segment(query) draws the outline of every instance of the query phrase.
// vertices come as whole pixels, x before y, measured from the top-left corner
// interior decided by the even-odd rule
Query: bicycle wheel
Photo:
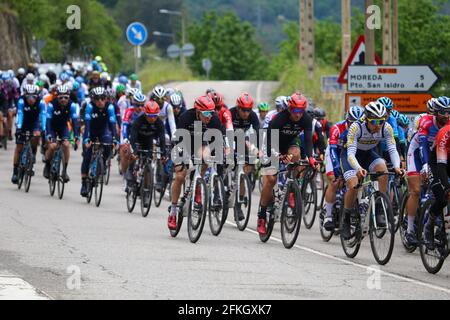
[[[181,228],[183,221],[184,217],[183,213],[183,209],[182,208],[178,208],[177,221],[177,225],[175,230],[169,230],[170,232],[171,237],[176,237],[178,234]]]
[[[394,232],[396,233],[398,230],[400,226],[400,214],[401,204],[399,195],[399,191],[396,186],[397,185],[394,181],[391,185],[390,191],[390,195],[392,195],[392,200],[390,201],[392,205],[394,224]]]
[[[311,229],[314,224],[316,215],[317,207],[317,191],[316,182],[314,176],[303,184],[302,190],[302,196],[305,208],[304,207],[304,211],[303,220],[307,229]]]
[[[201,178],[196,178],[192,194],[192,198],[190,200],[188,212],[188,232],[189,238],[192,243],[196,243],[199,239],[202,233],[206,218],[207,209],[208,201],[208,196],[207,187],[205,181]],[[196,202],[196,196],[197,192],[200,192],[200,200],[201,202]]]
[[[283,245],[288,249],[292,248],[297,240],[301,224],[302,213],[303,207],[301,193],[298,184],[294,182],[290,182],[287,187],[286,192],[285,198],[283,203],[280,222],[281,222],[281,234]],[[288,202],[290,198],[294,200],[293,204]]]
[[[361,224],[361,217],[358,212],[355,215],[355,224],[350,226],[350,235],[351,235],[349,239],[344,239],[342,232],[342,227],[345,219],[344,214],[344,206],[342,205],[340,215],[340,224],[339,231],[340,235],[341,245],[345,254],[349,258],[354,258],[358,254],[361,244],[362,235]],[[358,208],[358,205],[355,207]]]
[[[129,187],[127,191],[126,197],[127,209],[129,213],[132,213],[135,207],[137,198],[137,194],[135,186],[129,186]]]
[[[28,193],[30,188],[32,176],[33,176],[33,154],[31,148],[28,148],[27,154],[26,163],[24,174],[24,184],[25,192]]]
[[[153,169],[152,169],[151,165],[147,165],[144,169],[142,178],[142,182],[140,186],[140,199],[141,213],[143,217],[147,217],[151,207],[152,198],[153,194],[153,172],[152,174]]]
[[[211,195],[209,198],[208,215],[209,223],[211,232],[214,236],[218,236],[222,230],[223,226],[225,222],[224,217],[224,211],[226,210],[225,197],[225,190],[223,180],[221,176],[215,175],[212,182]]]
[[[395,239],[395,219],[394,219],[392,206],[387,195],[381,192],[377,191],[372,194],[371,199],[368,216],[370,218],[369,231],[370,243],[374,257],[378,264],[383,265],[388,263],[392,255]],[[375,226],[375,213],[373,212],[373,208],[386,216],[386,227]]]
[[[275,222],[275,215],[273,211],[274,210],[272,207],[268,207],[267,210],[268,210],[267,214],[266,223],[266,227],[267,233],[264,235],[259,234],[260,241],[264,242],[263,243],[267,242],[270,238],[273,231],[274,226]],[[260,210],[260,208],[258,208],[258,213]]]
[[[242,220],[236,219],[236,225],[240,231],[244,231],[248,224],[250,215],[251,207],[251,202],[252,186],[249,177],[245,174],[241,174],[239,181],[240,185],[244,187],[244,196],[240,197],[236,190],[235,212],[236,212],[238,204],[244,214],[245,218]]]
[[[431,250],[426,246],[424,238],[424,226],[428,221],[430,214],[430,210],[434,200],[429,198],[422,207],[420,211],[419,223],[418,230],[418,235],[420,254],[422,262],[425,268],[429,273],[434,274],[438,273],[441,269],[445,260],[449,253],[448,245],[445,232],[445,228],[442,222],[440,226],[437,222],[434,228],[434,248],[435,249]],[[442,216],[440,221],[443,221]]]
[[[100,206],[102,198],[104,181],[104,165],[103,160],[100,156],[96,159],[97,163],[97,170],[95,178],[94,186],[95,198],[95,204],[98,208]]]
[[[60,152],[60,156],[58,157],[59,161],[59,164],[57,164],[57,182],[58,194],[58,198],[61,200],[63,198],[65,187],[65,183],[62,177],[64,168],[63,165],[65,162],[64,154],[61,149]]]
[[[324,226],[324,222],[326,213],[326,211],[324,207],[324,200],[328,185],[326,185],[325,190],[324,190],[321,202],[321,209],[319,215],[319,227],[321,235],[322,238],[324,242],[329,242],[333,236],[334,235],[334,231],[329,231],[325,230]],[[336,203],[333,207],[333,211],[336,210]]]
[[[417,248],[417,246],[413,245],[411,246],[407,244],[406,239],[406,234],[408,226],[408,218],[406,206],[407,202],[409,198],[409,194],[407,194],[403,197],[399,218],[399,232],[402,243],[405,249],[408,253],[413,253]]]
[[[165,194],[165,193],[167,186],[168,185],[163,182],[164,169],[164,165],[163,167],[161,160],[158,160],[155,164],[153,171],[153,178],[154,184],[158,186],[158,188],[154,187],[153,190],[154,202],[156,207],[159,207]]]
[[[105,181],[104,183],[106,187],[109,183],[111,170],[111,158],[108,158],[107,163],[106,161],[106,166],[105,171],[106,169],[105,176]]]

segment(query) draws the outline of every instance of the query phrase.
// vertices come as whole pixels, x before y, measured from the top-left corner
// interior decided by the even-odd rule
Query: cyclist
[[[258,117],[260,124],[260,128],[263,128],[264,126],[265,120],[268,113],[270,109],[270,105],[269,104],[265,102],[262,102],[259,104],[258,105],[256,113]]]
[[[130,128],[133,124],[136,119],[141,115],[146,102],[146,97],[142,93],[138,91],[134,95],[131,102],[131,106],[125,112],[122,124],[121,133],[121,144],[119,149],[121,170],[122,173],[126,173],[129,166],[130,159],[131,153],[131,149],[129,139]],[[126,176],[124,175],[123,179],[124,187],[124,191],[127,192]]]
[[[269,127],[269,124],[277,114],[287,109],[288,109],[288,97],[284,96],[280,96],[275,99],[275,103],[276,109],[268,112],[266,116],[266,118],[264,122],[263,128],[266,129]]]
[[[136,177],[134,177],[132,170],[134,163],[138,157],[137,150],[137,143],[142,149],[153,151],[153,141],[158,140],[163,161],[165,161],[166,157],[165,132],[163,123],[159,117],[160,108],[156,102],[150,100],[143,109],[143,113],[135,120],[131,127],[130,140],[132,153],[130,164],[126,174],[128,183],[135,182]],[[148,203],[143,204],[147,207]]]
[[[311,167],[316,167],[316,162],[312,154],[313,149],[312,142],[312,118],[305,112],[308,105],[307,99],[299,93],[295,93],[288,99],[288,109],[280,112],[269,124],[267,132],[267,150],[279,157],[282,162],[286,163],[299,161],[301,157],[301,153],[298,136],[303,130],[305,133],[305,142],[304,151],[309,161]],[[272,200],[272,195],[273,189],[277,181],[277,172],[273,172],[273,168],[267,168],[267,164],[264,164],[266,174],[263,178],[263,185],[260,202],[260,210],[258,213],[258,226],[257,230],[259,234],[264,235],[267,233],[266,216],[267,208]],[[271,141],[271,130],[279,130],[279,142]],[[279,153],[271,149],[278,143],[279,147]],[[295,199],[289,199],[290,205]]]
[[[167,109],[168,116],[164,124],[166,134],[170,137],[170,140],[172,140],[172,137],[178,125],[180,117],[187,109],[182,105],[182,97],[177,93],[173,93],[170,97],[170,103]]]
[[[403,130],[403,134],[404,136],[406,140],[407,141],[409,140],[407,139],[406,139],[410,134],[411,128],[409,127],[410,123],[410,121],[408,117],[404,114],[400,114],[399,118],[397,120],[399,127],[399,129]],[[407,147],[406,150],[402,150],[403,154],[402,155],[406,160]]]
[[[19,83],[19,87],[20,87],[26,76],[26,72],[24,68],[19,68],[17,72],[17,74],[16,78],[18,79]]]
[[[236,102],[236,107],[230,109],[230,113],[232,117],[232,121],[234,130],[242,129],[246,133],[252,129],[257,138],[260,127],[260,123],[257,114],[252,110],[254,105],[254,100],[247,92],[243,92],[238,98]],[[245,160],[244,171],[246,175],[250,175],[253,170],[254,165],[249,163],[249,157],[250,153],[254,153],[255,150],[257,150],[255,146],[250,144],[250,142],[246,140],[245,151]],[[240,221],[245,220],[240,204],[236,208],[237,214],[236,218]],[[241,193],[239,196],[244,197],[245,188],[243,182],[240,189]]]
[[[112,104],[107,104],[106,90],[102,87],[98,87],[93,89],[91,93],[92,97],[92,101],[87,105],[85,117],[85,129],[83,137],[83,158],[81,170],[82,181],[82,185],[80,193],[82,197],[86,197],[88,195],[87,184],[87,179],[92,153],[92,142],[97,139],[102,143],[109,144],[114,142],[116,134],[116,117],[114,107]],[[108,158],[111,151],[111,147],[105,147],[103,156],[104,162]]]
[[[209,157],[210,151],[206,142],[202,142],[202,147],[199,151],[194,149],[194,134],[195,130],[194,126],[196,122],[200,121],[202,126],[202,134],[208,129],[218,129],[225,135],[225,131],[218,118],[215,112],[215,105],[212,99],[208,96],[202,96],[194,100],[194,108],[188,110],[182,114],[179,120],[179,125],[177,129],[183,129],[189,131],[191,135],[191,144],[188,146],[186,142],[186,148],[190,148],[189,155],[196,154],[204,158]],[[171,205],[169,211],[168,224],[168,228],[172,230],[175,229],[177,224],[176,219],[178,203],[182,186],[185,181],[187,172],[186,166],[183,164],[176,164],[174,168],[176,173],[176,176],[172,184],[172,192]],[[200,194],[196,194],[196,200],[200,198]]]
[[[10,141],[12,140],[12,131],[13,121],[15,113],[15,102],[18,98],[21,91],[16,87],[10,73],[6,71],[1,74],[0,91],[0,136],[7,136]],[[4,122],[6,122],[6,127],[4,126]]]
[[[45,103],[39,98],[39,87],[32,85],[26,85],[24,89],[24,96],[21,97],[18,102],[18,114],[16,122],[16,148],[14,154],[13,171],[13,175],[11,180],[13,184],[17,184],[18,180],[17,173],[18,175],[19,158],[25,142],[22,134],[28,131],[32,133],[33,137],[31,142],[34,158],[35,159],[37,148],[41,134],[41,132],[45,131],[46,111]]]
[[[223,96],[218,92],[212,89],[208,89],[209,94],[208,92],[207,94],[214,103],[215,107],[216,114],[218,117],[222,125],[226,130],[227,131],[233,131],[233,121],[231,113],[228,107],[225,103],[224,100]]]
[[[424,238],[426,247],[430,250],[434,250],[434,228],[435,224],[442,224],[443,220],[437,218],[442,215],[443,209],[447,206],[450,195],[450,186],[449,182],[450,166],[448,161],[450,152],[450,124],[448,124],[438,132],[433,149],[430,155],[430,166],[433,176],[433,181],[431,182],[431,186],[435,199],[433,204],[430,209],[430,216],[425,226]],[[447,101],[448,103],[445,108],[448,116],[450,115],[450,101]],[[444,111],[441,110],[442,115]]]
[[[412,139],[414,134],[419,130],[419,127],[420,119],[424,116],[428,114],[434,115],[434,106],[436,102],[439,99],[435,98],[431,98],[431,99],[427,101],[427,113],[424,113],[420,114],[414,118],[414,122],[413,120],[414,125],[407,138],[408,138],[408,142],[410,143]]]
[[[408,224],[408,229],[405,238],[408,244],[413,245],[417,244],[417,238],[414,229],[414,221],[419,202],[421,185],[422,182],[428,180],[429,168],[429,156],[430,150],[435,141],[436,135],[440,129],[449,123],[448,109],[450,108],[449,98],[442,97],[434,101],[433,106],[434,115],[426,115],[420,118],[418,132],[414,134],[409,147],[407,159],[409,197],[407,202]]]
[[[321,108],[315,108],[314,111],[314,118],[318,121],[320,122],[323,134],[326,135],[327,139],[329,139],[330,135],[330,130],[332,126],[332,123],[328,121],[325,110]]]
[[[130,75],[130,86],[131,88],[135,88],[139,90],[140,91],[142,91],[142,85],[140,81],[138,80],[138,76],[134,73]]]
[[[328,231],[333,231],[335,227],[335,221],[333,221],[332,209],[336,200],[336,196],[339,186],[337,179],[343,176],[340,161],[340,155],[345,145],[347,139],[348,129],[355,121],[360,121],[364,114],[364,109],[360,106],[352,106],[349,110],[344,121],[339,122],[331,127],[330,132],[330,137],[328,141],[328,146],[325,153],[326,165],[326,172],[328,180],[328,186],[325,197],[326,216],[324,220],[324,228]]]
[[[67,173],[67,169],[70,156],[70,132],[68,123],[70,122],[74,132],[75,144],[78,144],[78,121],[77,104],[76,104],[70,100],[69,89],[66,85],[62,85],[57,88],[57,97],[48,104],[47,112],[46,133],[46,139],[47,143],[45,157],[44,177],[48,180],[50,172],[50,164],[57,147],[56,141],[57,137],[63,140],[63,146],[65,162],[63,165],[63,171],[62,178],[67,183],[70,179]]]
[[[356,122],[351,125],[348,132],[346,148],[342,151],[341,156],[342,167],[347,185],[347,189],[344,202],[344,222],[342,228],[342,234],[344,239],[348,239],[351,237],[350,230],[350,219],[359,214],[354,208],[358,190],[354,189],[358,184],[358,180],[366,177],[368,172],[366,171],[387,172],[387,167],[384,159],[376,153],[378,144],[382,141],[386,142],[388,152],[395,171],[399,175],[404,176],[404,171],[400,167],[400,159],[396,147],[394,135],[392,127],[387,122],[387,111],[385,106],[379,102],[371,102],[365,108],[365,116],[362,123]],[[386,226],[385,217],[377,207],[376,214],[376,221],[378,226],[382,227]],[[380,192],[387,193],[388,176],[382,176],[379,179]]]

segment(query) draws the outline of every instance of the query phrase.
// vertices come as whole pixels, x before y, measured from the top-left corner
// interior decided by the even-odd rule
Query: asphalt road
[[[378,267],[371,253],[369,240],[365,239],[359,254],[355,259],[346,259],[337,237],[326,243],[322,242],[316,222],[312,230],[306,230],[303,225],[296,246],[289,251],[281,245],[279,225],[274,229],[272,241],[262,244],[256,232],[256,211],[259,195],[256,190],[253,195],[252,218],[246,231],[240,233],[234,225],[231,217],[219,237],[212,236],[206,223],[200,242],[194,245],[189,242],[185,223],[177,238],[171,238],[167,226],[167,211],[168,203],[165,199],[160,208],[152,207],[149,217],[143,218],[137,210],[131,215],[126,210],[125,196],[121,188],[121,178],[114,167],[110,185],[105,188],[101,207],[97,208],[79,197],[81,152],[74,153],[69,168],[70,178],[63,201],[50,197],[46,180],[42,176],[42,164],[39,157],[36,167],[36,175],[33,179],[30,192],[25,194],[10,183],[12,163],[12,142],[7,152],[0,148],[0,274],[16,275],[51,299],[446,299],[450,299],[450,269],[448,261],[438,275],[429,275],[423,267],[418,253],[406,254],[397,236],[393,257],[387,266]],[[188,102],[211,86],[225,93],[226,101],[231,104],[240,91],[249,91],[259,101],[268,99],[276,83],[248,82],[197,83],[177,83],[172,85],[184,91]],[[0,275],[0,299],[2,290],[2,279]],[[370,267],[380,268],[375,274]]]

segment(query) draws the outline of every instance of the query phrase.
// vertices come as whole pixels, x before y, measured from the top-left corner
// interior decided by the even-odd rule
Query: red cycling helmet
[[[151,100],[145,105],[144,112],[147,115],[159,115],[160,111],[160,107],[159,106],[155,101]]]
[[[212,91],[208,93],[208,95],[213,102],[214,102],[215,106],[222,106],[224,105],[224,101],[223,96],[219,93],[215,91]]]
[[[208,96],[203,96],[196,98],[194,104],[194,108],[199,111],[214,111],[215,109],[215,105],[212,99]]]
[[[297,92],[290,97],[289,96],[288,103],[289,109],[293,109],[297,110],[301,109],[305,111],[308,106],[308,102],[305,96]]]
[[[250,94],[246,92],[243,92],[237,100],[237,105],[242,108],[245,109],[252,109],[254,105],[254,101]]]

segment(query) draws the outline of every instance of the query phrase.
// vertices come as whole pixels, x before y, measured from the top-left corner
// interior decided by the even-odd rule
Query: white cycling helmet
[[[158,85],[153,89],[152,94],[155,96],[160,99],[162,99],[166,96],[167,92],[165,88],[163,86],[159,85]]]
[[[32,85],[26,84],[24,88],[24,94],[27,95],[34,95],[38,94],[40,90],[38,86],[34,85]]]
[[[435,106],[438,99],[436,98],[430,98],[432,99],[428,100],[427,105],[427,109],[430,114],[433,114],[435,111]]]
[[[34,74],[30,73],[28,73],[26,77],[26,80],[29,81],[34,81],[35,79],[35,78]]]
[[[288,97],[284,96],[280,96],[275,99],[275,105],[277,109],[286,110],[288,107],[288,100],[287,102]]]
[[[180,95],[177,93],[175,93],[170,96],[170,101],[171,105],[177,107],[181,105],[182,103],[182,99]]]
[[[387,110],[385,106],[381,103],[377,101],[376,102],[372,102],[365,106],[365,114],[367,118],[373,118],[378,119],[385,118],[387,114]]]
[[[143,93],[138,90],[133,96],[133,101],[136,103],[140,104],[144,104],[146,101],[146,97]]]
[[[24,68],[19,68],[17,72],[19,75],[25,75],[26,72]]]

